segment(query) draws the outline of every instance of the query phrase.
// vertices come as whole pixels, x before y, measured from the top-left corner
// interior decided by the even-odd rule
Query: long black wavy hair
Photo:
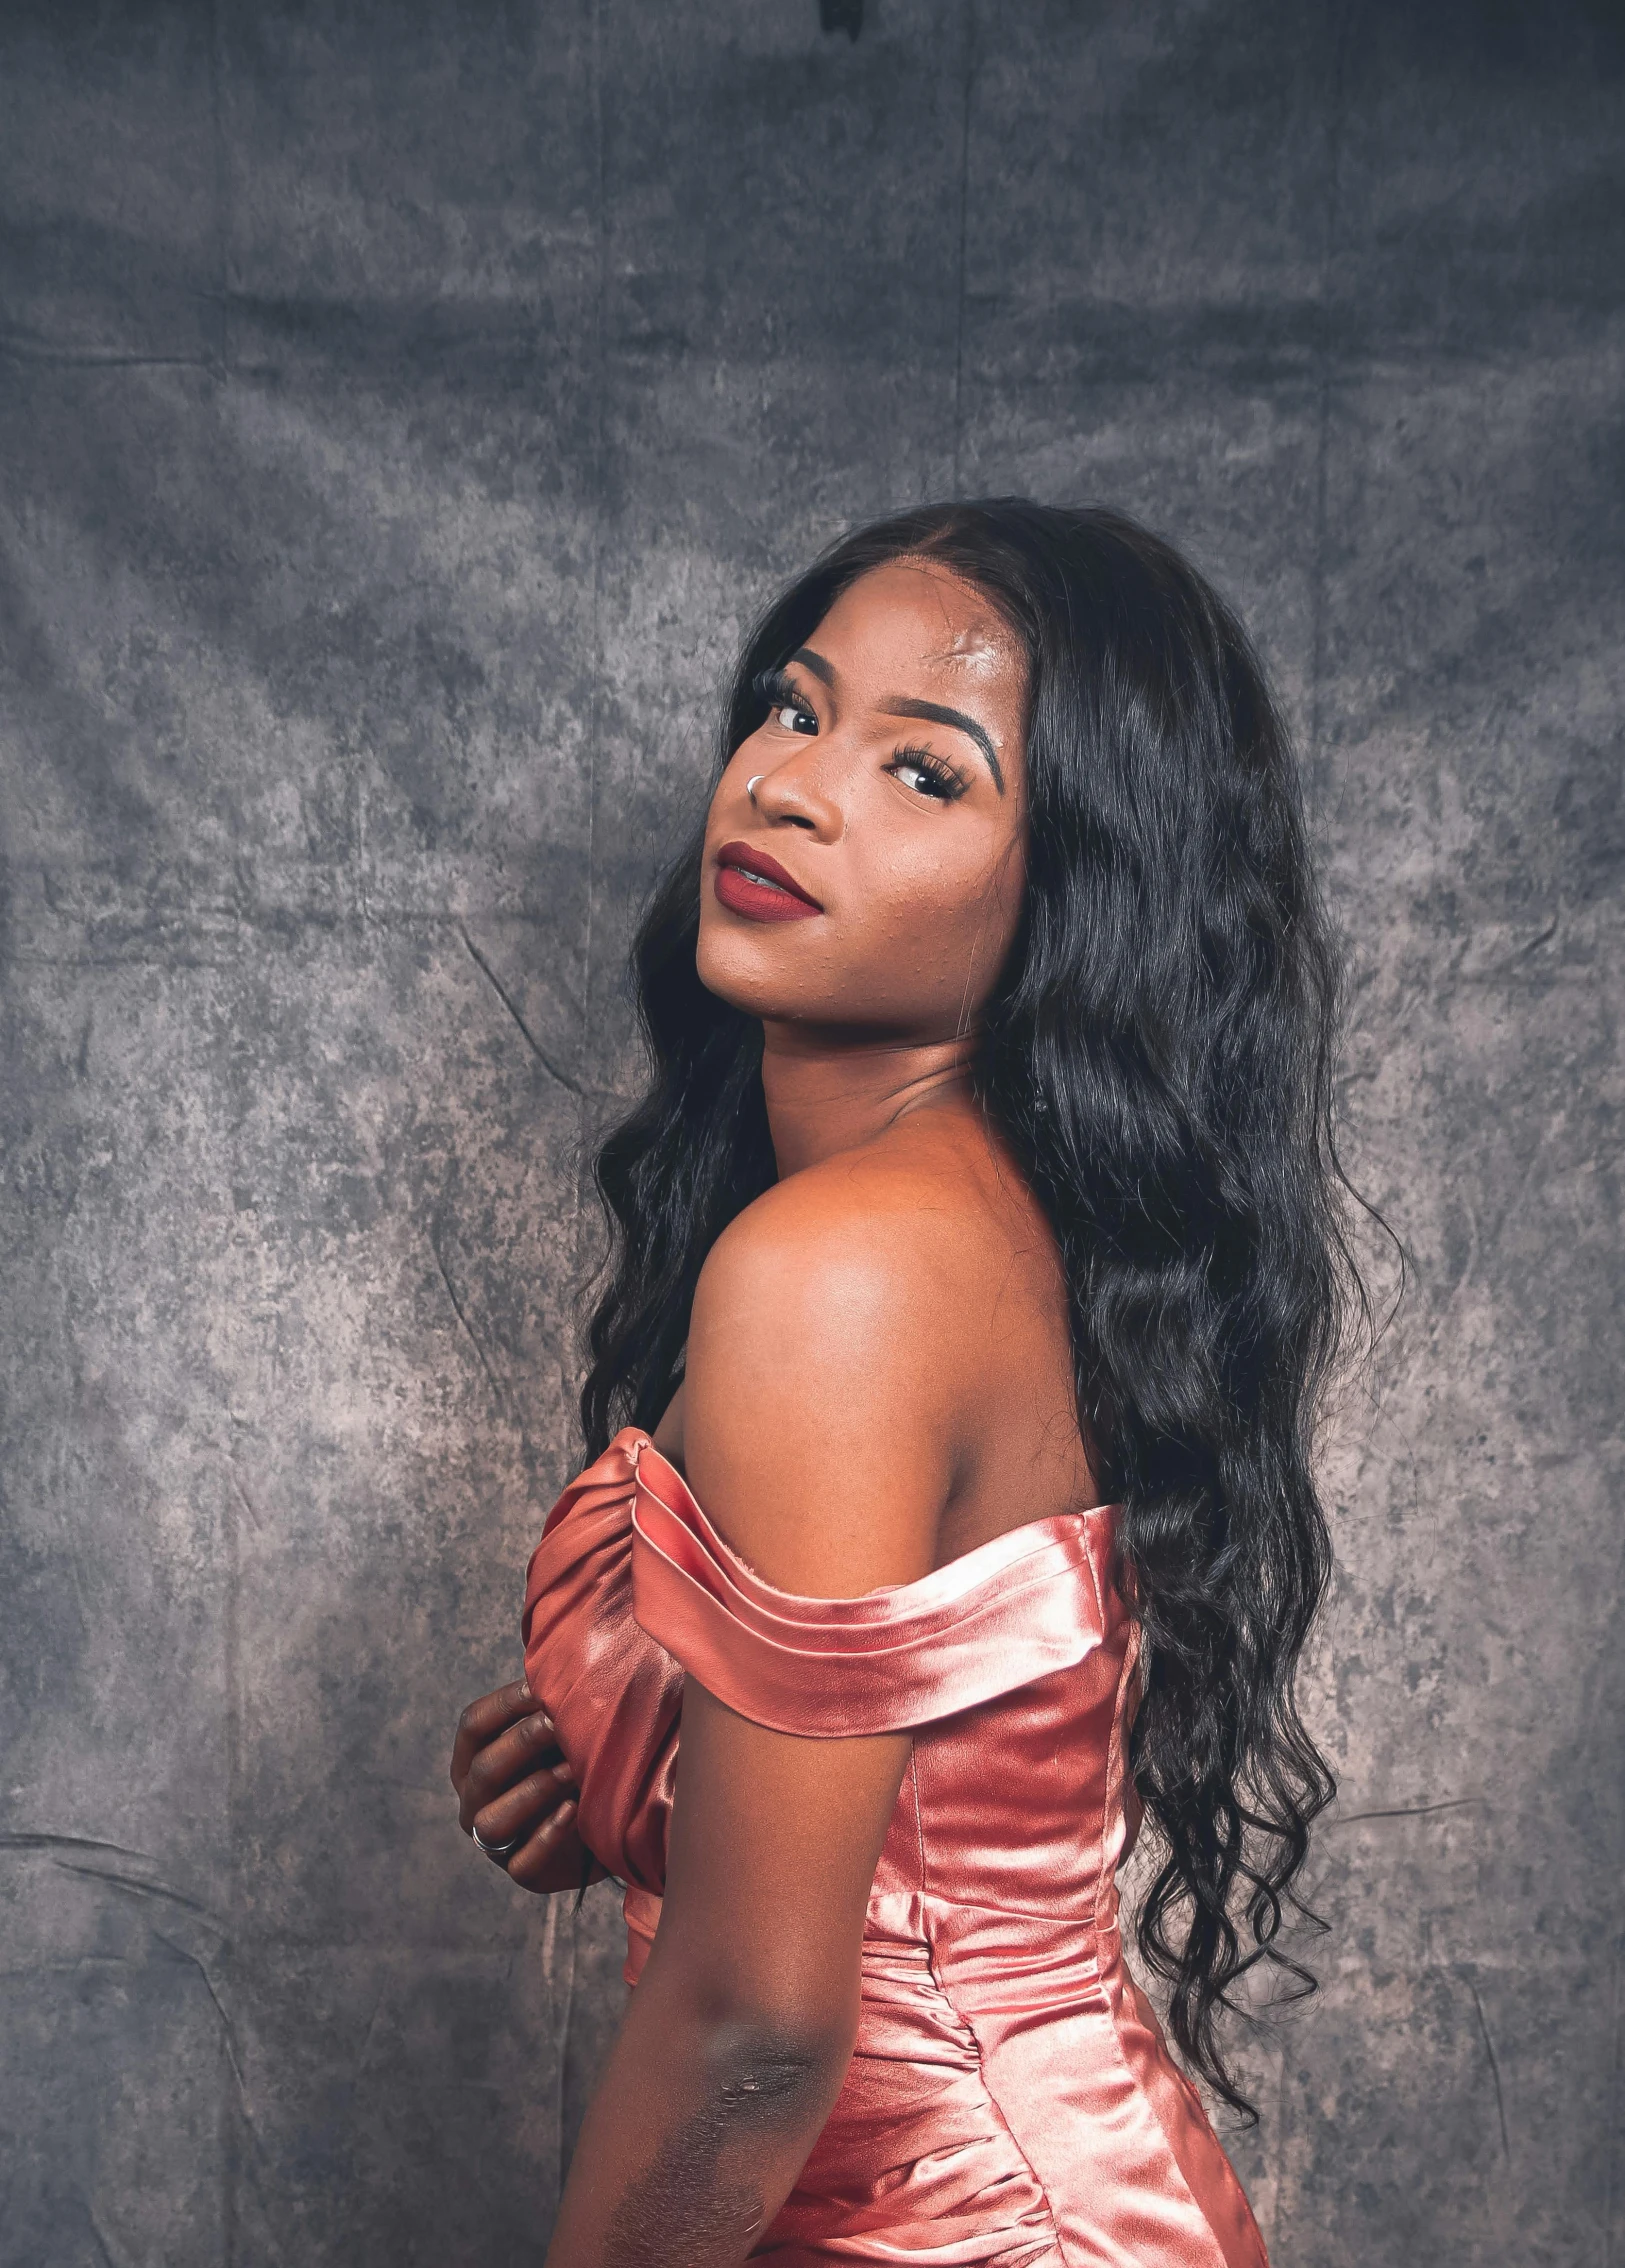
[[[1016,938],[981,1022],[975,1088],[1045,1209],[1065,1264],[1079,1417],[1104,1493],[1121,1502],[1122,1581],[1143,1629],[1144,1669],[1129,1764],[1162,1861],[1137,1916],[1140,1953],[1167,1985],[1170,2029],[1182,2053],[1232,2107],[1255,2118],[1222,2054],[1217,2025],[1239,1976],[1262,1959],[1287,1973],[1290,1998],[1315,1981],[1276,1941],[1315,1819],[1335,1787],[1295,1703],[1295,1669],[1329,1576],[1330,1544],[1310,1460],[1316,1409],[1360,1283],[1344,1230],[1332,1111],[1339,970],[1313,871],[1292,747],[1247,634],[1213,589],[1173,548],[1121,514],[997,498],[915,508],[843,538],[766,610],[739,659],[722,732],[723,763],[766,714],[755,680],[808,640],[838,594],[868,569],[904,555],[931,558],[981,590],[1020,635],[1028,667],[1026,899]],[[654,894],[636,942],[633,969],[651,1071],[645,1097],[598,1149],[594,1173],[611,1232],[580,1408],[590,1456],[624,1423],[653,1429],[680,1380],[693,1288],[718,1233],[776,1178],[760,1078],[761,1025],[704,990],[695,971],[702,828]]]

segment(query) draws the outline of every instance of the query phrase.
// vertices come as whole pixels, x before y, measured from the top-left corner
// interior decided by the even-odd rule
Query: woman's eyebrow
[[[985,728],[966,714],[948,706],[924,700],[892,696],[880,706],[883,714],[913,718],[939,723],[961,731],[977,743],[985,757],[1000,796],[1005,793],[1004,777],[991,739]]]
[[[881,713],[939,723],[961,731],[975,741],[984,755],[996,787],[1001,797],[1006,792],[1003,772],[990,736],[980,724],[964,713],[949,706],[928,701],[897,696],[881,704]],[[832,689],[835,682],[835,668],[812,648],[800,647],[789,657],[792,662],[799,663]]]

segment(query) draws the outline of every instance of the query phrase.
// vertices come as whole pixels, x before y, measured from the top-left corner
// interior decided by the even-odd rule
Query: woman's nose
[[[825,777],[826,767],[819,762],[815,744],[806,751],[784,756],[781,761],[756,775],[752,801],[758,814],[770,823],[800,827],[823,840],[836,840],[844,830],[844,814]]]

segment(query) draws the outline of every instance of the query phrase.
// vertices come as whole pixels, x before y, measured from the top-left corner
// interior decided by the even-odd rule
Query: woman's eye
[[[782,702],[773,710],[773,720],[781,729],[804,734],[815,734],[817,730],[816,718],[797,702]]]
[[[951,800],[959,793],[959,782],[947,777],[935,767],[906,756],[895,761],[889,769],[912,791],[932,799]]]

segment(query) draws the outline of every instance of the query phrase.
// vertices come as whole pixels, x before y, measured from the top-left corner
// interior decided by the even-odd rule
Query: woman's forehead
[[[1009,624],[985,594],[948,567],[932,560],[906,557],[882,563],[855,579],[834,601],[819,628],[837,636],[889,633],[921,666],[960,682],[987,681],[1012,666],[1024,674],[1025,655]]]
[[[957,628],[945,646],[922,657],[928,665],[948,671],[986,677],[1020,656],[1012,652],[1013,643],[1007,630],[994,619],[983,617]]]

